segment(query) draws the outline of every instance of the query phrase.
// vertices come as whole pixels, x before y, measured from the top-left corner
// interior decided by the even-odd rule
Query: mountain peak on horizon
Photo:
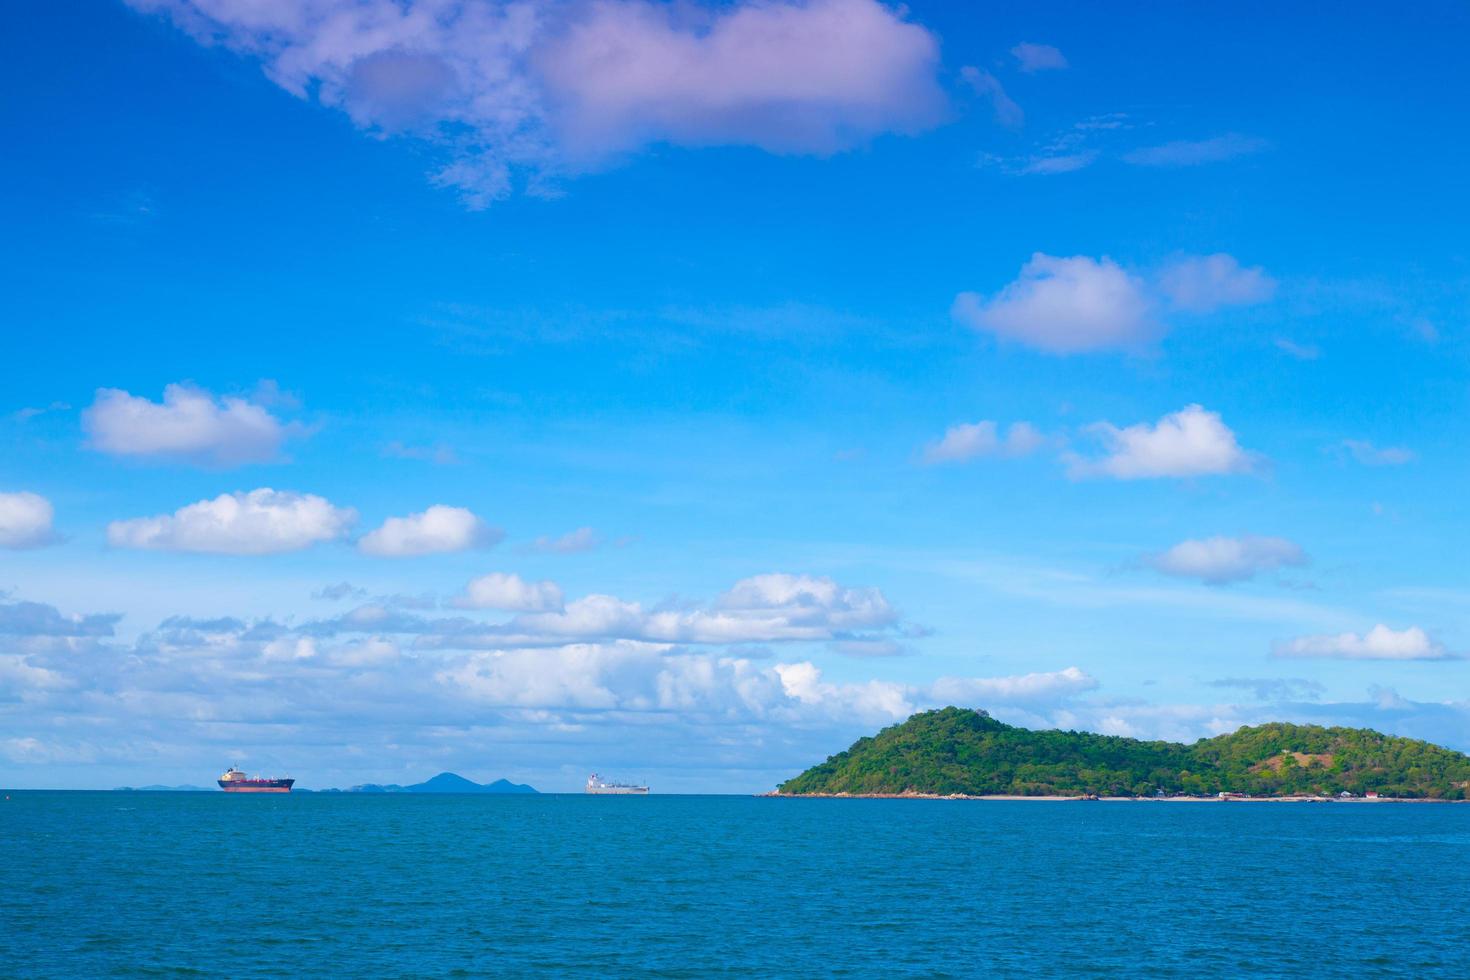
[[[477,783],[454,772],[443,771],[422,782],[408,785],[388,784],[365,784],[353,787],[347,792],[378,793],[406,793],[429,794],[437,793],[500,794],[537,794],[537,790],[526,784],[517,784],[502,778],[483,784]]]

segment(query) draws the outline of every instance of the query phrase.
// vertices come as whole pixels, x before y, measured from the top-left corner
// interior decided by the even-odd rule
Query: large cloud
[[[1070,456],[1069,474],[1074,478],[1103,477],[1126,480],[1152,478],[1179,478],[1249,472],[1257,465],[1256,457],[1241,448],[1234,433],[1224,423],[1218,413],[1207,411],[1199,405],[1192,405],[1164,416],[1155,424],[1141,423],[1123,428],[1104,422],[1093,424],[1088,430],[1104,443],[1105,455],[1093,458]]]
[[[1295,638],[1276,644],[1272,654],[1279,658],[1316,658],[1325,659],[1410,661],[1458,659],[1420,627],[1411,626],[1401,630],[1395,630],[1383,624],[1378,624],[1364,634],[1350,633],[1309,635]]]
[[[55,538],[52,528],[54,512],[53,506],[46,498],[32,492],[15,492],[11,493],[0,493],[0,548],[11,549],[24,549],[38,547],[54,542]]]
[[[34,603],[0,608],[0,622],[63,639],[78,633],[98,634],[97,645],[86,659],[54,646],[0,653],[0,703],[25,706],[6,717],[15,738],[35,741],[11,756],[26,763],[134,766],[156,772],[172,764],[211,767],[218,755],[244,750],[251,759],[281,757],[289,767],[357,765],[343,744],[374,747],[373,766],[472,767],[489,740],[502,746],[495,759],[534,760],[542,773],[563,764],[579,769],[611,746],[626,745],[677,768],[676,757],[736,779],[739,788],[762,789],[867,730],[902,719],[915,710],[952,701],[1047,711],[1098,683],[1076,668],[1018,676],[950,677],[928,683],[828,679],[818,665],[799,655],[779,661],[744,657],[738,644],[720,641],[703,650],[667,642],[546,634],[532,647],[511,642],[484,649],[432,648],[413,642],[424,621],[389,615],[362,615],[328,633],[267,619],[171,617],[131,642],[110,636],[113,617],[70,616]],[[870,590],[844,588],[810,576],[769,575],[740,582],[709,606],[730,613],[777,606],[828,636],[840,624],[885,622],[892,615]],[[754,782],[741,770],[774,769]]]
[[[175,383],[166,387],[160,404],[119,389],[98,389],[94,403],[82,415],[91,448],[113,455],[184,460],[222,466],[274,460],[284,439],[300,430],[276,418],[265,406],[239,397],[216,398],[205,390]]]
[[[320,496],[263,488],[251,491],[230,493],[183,507],[171,514],[115,521],[107,526],[107,540],[112,546],[137,549],[243,555],[259,555],[294,551],[343,537],[357,518],[354,509],[336,507]]]
[[[1287,566],[1305,565],[1306,557],[1300,546],[1284,538],[1245,535],[1240,537],[1219,536],[1182,541],[1163,552],[1148,557],[1148,563],[1160,572],[1177,577],[1192,578],[1211,584],[1224,584],[1253,578],[1259,573]]]
[[[598,156],[656,139],[684,144],[745,143],[780,152],[833,152],[888,130],[910,131],[934,123],[943,100],[934,82],[939,46],[931,34],[874,0],[808,0],[802,3],[770,2],[737,4],[707,16],[699,27],[679,22],[664,5],[638,2],[596,2],[540,52],[536,62],[551,99],[554,126],[566,150]]]
[[[447,160],[435,180],[459,188],[472,207],[509,195],[517,170],[534,185],[544,175],[566,172],[657,140],[685,145],[744,144],[781,152],[831,153],[885,132],[911,132],[935,124],[946,104],[937,83],[938,41],[899,10],[873,0],[761,0],[707,7],[628,0],[583,3],[483,2],[479,0],[310,0],[262,3],[257,0],[128,0],[136,9],[164,12],[201,42],[222,44],[261,62],[268,77],[290,93],[343,110],[360,126],[379,132],[416,134],[440,145]]]
[[[489,526],[468,509],[443,505],[433,505],[422,512],[400,517],[390,517],[379,527],[361,538],[357,546],[362,553],[378,557],[411,557],[461,551],[492,546],[504,538],[503,531]]]
[[[419,778],[442,768],[485,778],[516,774],[546,789],[571,788],[593,763],[657,775],[659,789],[761,791],[876,729],[922,709],[953,703],[982,708],[1013,724],[1187,741],[1274,719],[1365,726],[1470,747],[1470,703],[1415,703],[1390,691],[1377,691],[1364,703],[1312,701],[1322,692],[1309,682],[1223,681],[1255,692],[1259,704],[1159,704],[1101,696],[1099,680],[1078,666],[987,676],[951,676],[913,683],[832,676],[794,647],[781,659],[752,660],[730,644],[704,649],[633,639],[585,640],[473,650],[424,648],[398,627],[422,628],[422,621],[368,614],[332,635],[270,619],[173,617],[131,641],[110,635],[116,617],[67,613],[35,603],[0,604],[0,621],[15,628],[0,634],[0,706],[5,712],[6,740],[0,744],[0,772],[14,784],[115,785],[120,782],[207,782],[221,757],[294,774],[308,787]],[[842,587],[830,589],[790,578],[730,590],[734,606],[806,599],[818,606],[843,606]],[[71,644],[90,642],[84,656]]]

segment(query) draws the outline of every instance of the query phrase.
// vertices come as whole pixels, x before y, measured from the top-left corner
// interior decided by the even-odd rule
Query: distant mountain
[[[1361,794],[1372,792],[1391,797],[1465,799],[1470,788],[1470,756],[1421,741],[1389,736],[1366,729],[1271,723],[1184,745],[1070,731],[1034,731],[1001,723],[982,711],[951,707],[915,714],[905,722],[859,740],[848,749],[779,786],[780,794],[1073,795],[1213,794],[1226,792],[1265,796]]]
[[[172,786],[155,784],[137,787],[116,787],[114,791],[157,792],[218,792],[217,788],[191,785],[176,785]]]
[[[465,794],[536,794],[536,790],[529,785],[513,783],[502,778],[485,784],[478,784],[455,773],[443,772],[424,782],[405,786],[394,784],[366,784],[352,787],[345,792],[366,793]]]

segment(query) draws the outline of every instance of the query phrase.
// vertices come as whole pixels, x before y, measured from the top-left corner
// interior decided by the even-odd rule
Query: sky
[[[957,703],[1020,725],[1187,741],[1270,720],[1366,726],[1470,751],[1470,525],[1464,520],[1470,397],[1470,142],[1462,123],[1470,13],[1457,4],[1312,6],[885,3],[874,0],[510,2],[467,0],[59,0],[12,9],[0,41],[0,216],[0,391],[0,785],[66,788],[209,783],[229,764],[319,787],[420,780],[442,770],[570,792],[593,770],[669,792],[760,792],[914,711]]]

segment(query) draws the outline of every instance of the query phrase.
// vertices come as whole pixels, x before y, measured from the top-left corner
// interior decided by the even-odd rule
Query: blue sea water
[[[701,797],[232,795],[227,794],[10,792],[0,806],[0,976],[703,976],[867,977],[1366,973],[1406,977],[1470,975],[1470,806],[844,800]]]

